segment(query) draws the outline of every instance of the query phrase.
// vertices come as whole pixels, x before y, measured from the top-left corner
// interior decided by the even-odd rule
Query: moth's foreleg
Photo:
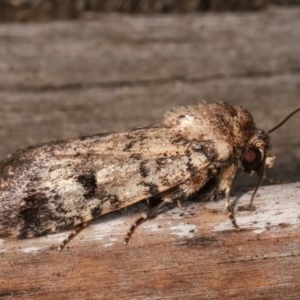
[[[235,218],[234,207],[233,203],[230,200],[230,193],[231,189],[227,189],[226,191],[225,189],[225,207],[227,211],[229,219],[230,219],[234,227],[238,230],[240,230],[240,228],[237,223]]]
[[[146,213],[145,213],[134,222],[131,226],[124,240],[124,245],[127,245],[130,239],[138,226],[144,222],[149,219],[154,218],[160,213],[161,209],[165,207],[167,205],[173,202],[173,201],[168,198],[164,198],[159,204],[150,210]]]
[[[58,248],[58,251],[62,251],[65,246],[81,231],[85,228],[89,226],[91,222],[89,220],[88,222],[84,222],[79,224],[63,241]]]
[[[235,218],[234,209],[234,203],[231,203],[230,198],[230,194],[232,186],[232,182],[233,182],[236,172],[236,167],[233,163],[232,165],[225,169],[220,176],[220,184],[219,186],[220,190],[224,191],[225,193],[225,207],[228,213],[228,216],[232,223],[234,227],[238,230],[240,230],[240,228],[237,223]]]

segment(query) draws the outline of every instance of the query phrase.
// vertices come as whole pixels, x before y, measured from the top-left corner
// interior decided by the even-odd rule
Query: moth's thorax
[[[226,103],[217,103],[209,104],[201,103],[201,104],[179,107],[176,108],[165,115],[164,124],[176,128],[177,133],[178,133],[188,140],[212,140],[229,144],[234,148],[238,147],[243,148],[255,133],[256,131],[256,127],[253,119],[250,113],[245,109],[241,107],[234,108]]]

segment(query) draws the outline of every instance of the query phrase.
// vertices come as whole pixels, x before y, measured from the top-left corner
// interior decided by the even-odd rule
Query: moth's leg
[[[238,230],[240,230],[240,228],[237,223],[235,218],[234,207],[233,203],[230,202],[230,193],[231,189],[226,189],[225,192],[225,207],[228,213],[228,216],[232,223],[234,227]]]
[[[181,209],[182,209],[182,206],[181,201],[179,198],[176,202],[178,207]]]
[[[134,222],[131,226],[124,240],[124,245],[127,245],[130,239],[138,226],[147,220],[155,217],[159,214],[162,208],[171,203],[173,203],[172,199],[168,198],[164,198],[159,204],[150,210],[146,213],[145,213]]]
[[[81,223],[80,223],[63,241],[58,248],[58,251],[62,251],[65,246],[81,231],[85,228],[89,226],[91,222],[89,221]]]
[[[219,187],[221,188],[219,189],[225,192],[225,207],[228,213],[228,216],[232,223],[234,227],[238,230],[240,230],[240,228],[237,223],[235,217],[234,210],[234,206],[232,202],[231,204],[230,198],[230,194],[232,186],[232,183],[235,177],[237,169],[235,165],[233,163],[232,165],[225,169],[222,173]]]

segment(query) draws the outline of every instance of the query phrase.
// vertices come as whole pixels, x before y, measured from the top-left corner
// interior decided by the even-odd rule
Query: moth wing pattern
[[[203,188],[213,179],[213,192],[217,191],[222,184],[233,181],[236,170],[236,162],[232,159],[234,148],[244,147],[256,130],[252,116],[242,108],[235,109],[225,103],[203,104],[179,107],[168,112],[160,124],[121,133],[105,134],[54,142],[21,151],[2,162],[0,166],[0,237],[11,237],[26,238],[43,235],[75,227],[81,224],[86,224],[100,216],[149,198],[159,196],[163,201],[167,198],[172,202],[184,200]],[[224,181],[221,174],[226,174]]]
[[[2,191],[0,229],[0,236],[15,236],[23,238],[38,236],[64,229],[71,228],[83,222],[90,221],[102,215],[151,197],[161,195],[171,190],[175,193],[177,188],[197,174],[205,171],[210,162],[204,154],[188,148],[186,144],[181,145],[174,141],[168,130],[160,127],[154,127],[125,133],[96,137],[88,137],[81,139],[48,144],[22,152],[12,157],[1,166],[1,180],[0,184]],[[203,177],[204,184],[207,179],[206,173]]]

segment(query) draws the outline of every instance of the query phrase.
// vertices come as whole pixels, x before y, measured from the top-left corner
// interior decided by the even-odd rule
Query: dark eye
[[[242,164],[243,162],[244,171],[246,172],[250,172],[254,170],[256,171],[260,168],[262,161],[262,156],[260,151],[256,148],[249,148],[244,154]]]

